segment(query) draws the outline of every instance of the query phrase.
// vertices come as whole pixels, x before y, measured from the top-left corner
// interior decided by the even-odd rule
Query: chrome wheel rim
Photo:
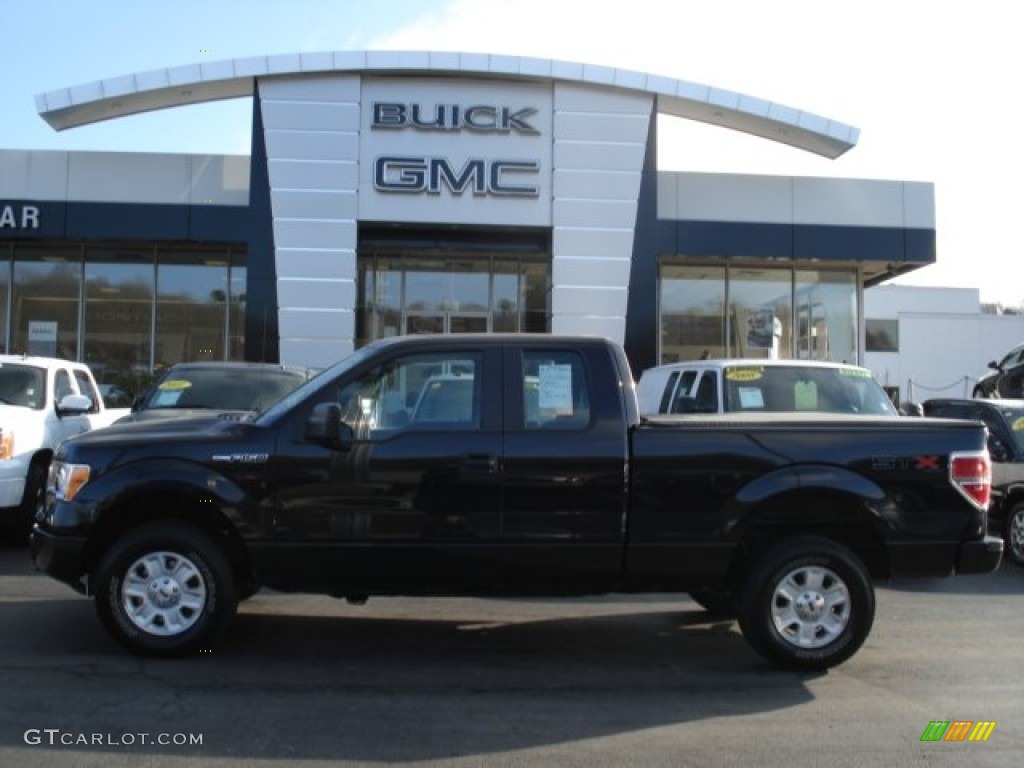
[[[777,584],[772,597],[771,617],[778,635],[788,643],[801,649],[815,649],[823,647],[837,639],[848,625],[851,613],[851,602],[848,587],[834,571],[820,566],[802,566],[788,572]]]
[[[198,567],[188,558],[174,552],[162,551],[144,554],[127,569],[122,590],[122,606],[127,617],[135,627],[150,635],[166,637],[180,635],[192,627],[200,618],[207,601],[206,583]]]

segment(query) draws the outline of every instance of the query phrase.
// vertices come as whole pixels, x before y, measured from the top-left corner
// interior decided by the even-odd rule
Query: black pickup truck
[[[410,336],[371,343],[256,416],[117,426],[67,440],[54,458],[46,506],[38,516],[31,547],[38,568],[94,598],[100,620],[115,637],[136,652],[168,656],[210,647],[241,601],[260,588],[323,593],[362,603],[369,595],[551,596],[628,592],[688,592],[734,608],[746,639],[762,656],[782,666],[822,670],[850,658],[867,638],[874,618],[874,579],[990,572],[1001,563],[1002,540],[985,534],[991,470],[982,425],[964,421],[847,416],[756,414],[639,418],[632,374],[621,348],[602,339],[538,335]]]

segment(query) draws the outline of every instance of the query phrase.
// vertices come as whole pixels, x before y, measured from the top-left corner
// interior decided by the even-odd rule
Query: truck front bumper
[[[87,594],[87,586],[83,578],[86,572],[85,550],[86,546],[86,536],[59,535],[36,526],[31,535],[30,544],[32,557],[37,569],[58,580],[67,584],[80,593]]]
[[[958,553],[955,573],[964,574],[990,573],[1000,566],[1004,549],[1004,539],[991,535],[986,535],[984,539],[961,543]]]

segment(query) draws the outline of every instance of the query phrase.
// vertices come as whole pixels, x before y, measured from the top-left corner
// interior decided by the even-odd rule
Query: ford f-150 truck
[[[368,344],[254,417],[118,425],[66,441],[55,456],[47,502],[33,533],[32,550],[38,568],[94,597],[99,618],[113,636],[138,653],[168,655],[209,648],[243,599],[262,586],[281,591],[318,592],[361,602],[369,595],[582,595],[615,592],[686,592],[730,597],[746,639],[764,657],[782,666],[821,670],[850,658],[867,638],[875,614],[874,579],[990,572],[1000,565],[1002,540],[985,532],[991,472],[983,425],[966,421],[775,414],[662,417],[640,420],[630,367],[620,347],[602,339],[535,335],[440,335],[393,338]]]

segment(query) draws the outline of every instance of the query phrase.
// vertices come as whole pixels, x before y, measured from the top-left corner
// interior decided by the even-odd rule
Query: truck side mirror
[[[337,403],[320,403],[315,406],[305,425],[304,438],[309,441],[324,445],[337,450],[346,450],[350,448],[354,439],[354,432],[351,426],[343,422],[341,408]]]
[[[92,401],[89,397],[79,394],[68,394],[59,401],[56,406],[56,410],[58,417],[62,417],[66,415],[80,415],[86,413],[92,409]]]

